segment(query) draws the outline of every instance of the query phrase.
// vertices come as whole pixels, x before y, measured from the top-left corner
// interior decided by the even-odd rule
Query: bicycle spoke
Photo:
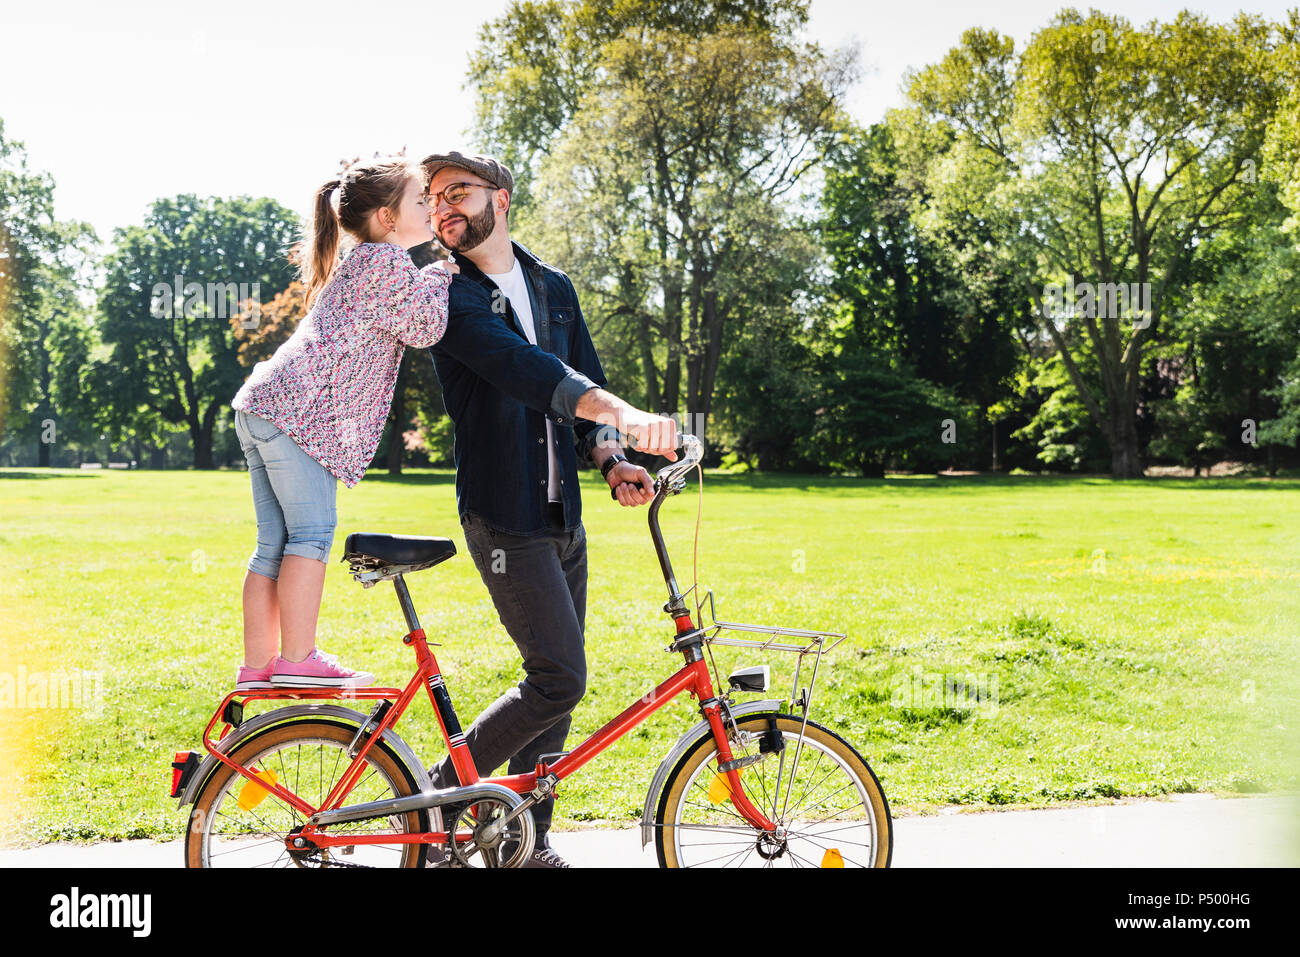
[[[757,834],[757,830],[751,826],[743,828],[732,825],[722,824],[679,823],[673,824],[656,825],[660,827],[675,828],[681,830],[704,830],[743,834]]]
[[[741,855],[746,853],[746,850],[752,850],[752,843],[749,848],[736,852],[728,851],[717,857],[693,864],[687,866],[696,867],[703,866],[721,860],[725,860],[730,861]]]
[[[283,847],[283,842],[274,838],[263,841],[257,842],[253,844],[232,848],[229,850],[210,855],[214,857],[221,856],[246,850],[252,847],[268,844],[277,844]]]
[[[814,868],[819,868],[820,865],[803,857],[792,850],[787,845],[786,854],[791,856],[792,860],[803,862],[803,866],[806,866]]]
[[[858,842],[852,842],[838,841],[833,844],[824,844],[805,834],[801,839],[809,842],[813,844],[823,851],[834,850],[841,855],[842,860],[844,856],[840,851],[840,847],[847,843],[860,843]],[[867,848],[874,853],[874,849],[869,847]],[[869,866],[868,864],[862,866]]]
[[[659,832],[658,840],[665,863],[686,867],[820,868],[826,863],[875,866],[882,840],[888,840],[888,819],[879,837],[873,794],[874,780],[863,774],[851,747],[829,736],[820,725],[778,718],[786,744],[777,762],[768,754],[739,773],[740,790],[720,802],[716,748],[696,757],[681,781],[668,785],[671,804],[657,824],[675,829]],[[735,802],[747,800],[759,808],[774,808],[778,832],[766,836],[745,819]],[[741,730],[752,734],[764,726],[757,716],[743,720]],[[733,758],[739,760],[754,757],[754,746],[734,747]]]
[[[814,778],[823,758],[827,753],[819,748],[817,750],[818,755],[817,760],[810,772],[809,778]],[[806,783],[798,799],[801,803],[815,784]],[[819,784],[832,774],[840,769],[837,761],[835,767],[831,770],[817,782]],[[787,806],[783,815],[788,819],[791,812]],[[796,811],[802,804],[796,803]]]
[[[846,830],[864,830],[871,831],[872,829],[865,823],[853,827],[849,827],[822,832],[808,831],[788,832],[789,837],[796,837],[803,840],[828,842],[827,847],[837,844],[857,844],[863,846],[871,846],[871,842],[856,841],[842,837],[834,837],[833,834],[842,834]]]
[[[748,822],[739,814],[721,805],[708,805],[708,806],[692,803],[685,806],[695,807],[707,812],[720,812],[743,822],[748,825]]]
[[[850,780],[846,783],[835,790],[828,795],[822,800],[827,800],[850,788],[856,788],[854,782]],[[833,813],[823,820],[831,818],[863,803],[862,801],[858,801],[857,804],[853,805],[849,808],[840,810]]]
[[[201,856],[209,864],[245,864],[266,868],[291,867],[298,863],[330,867],[403,864],[416,849],[415,845],[379,843],[347,844],[348,838],[383,838],[416,831],[419,818],[398,814],[341,823],[328,830],[341,843],[323,848],[304,861],[295,858],[283,842],[289,833],[306,821],[302,811],[276,795],[267,794],[276,799],[261,807],[243,809],[236,805],[249,779],[234,773],[223,784],[208,806],[211,817],[203,829]],[[245,759],[245,768],[277,769],[279,781],[308,806],[319,808],[350,765],[346,755],[346,743],[332,738],[290,738],[278,746],[274,745]],[[359,770],[357,782],[349,789],[348,800],[358,803],[394,798],[403,793],[380,765],[368,760]],[[327,748],[335,752],[327,774],[325,760]],[[314,770],[316,782],[310,782]]]
[[[863,801],[860,800],[849,807],[835,811],[815,821],[806,823],[804,826],[812,826],[830,820],[832,820],[860,806],[866,807]],[[836,790],[830,795],[831,797],[848,788],[855,787],[851,782]]]

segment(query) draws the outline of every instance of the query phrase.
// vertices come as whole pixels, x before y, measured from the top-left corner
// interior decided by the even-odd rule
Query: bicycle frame
[[[720,761],[731,761],[732,755],[719,700],[714,694],[712,679],[704,658],[686,652],[687,662],[683,667],[552,764],[539,764],[533,772],[481,779],[467,747],[440,670],[422,629],[412,630],[403,641],[414,648],[418,668],[404,688],[364,688],[346,691],[327,689],[274,689],[228,693],[202,734],[204,747],[218,760],[296,809],[305,818],[340,808],[362,775],[370,750],[387,730],[393,729],[423,686],[428,694],[461,785],[496,784],[523,796],[536,791],[539,780],[551,780],[551,785],[573,774],[679,695],[687,692],[697,699],[717,743]],[[319,807],[308,804],[279,782],[266,782],[220,750],[220,741],[232,726],[227,720],[219,740],[212,741],[212,732],[234,701],[301,699],[389,699],[393,704],[373,727],[360,750]],[[365,844],[445,844],[448,839],[448,831],[399,833],[333,834],[307,825],[301,833],[319,847],[350,846]],[[743,818],[759,830],[772,831],[775,826],[747,797],[736,768],[727,773],[732,803]],[[696,632],[689,616],[678,618],[678,637]]]
[[[392,578],[409,629],[403,641],[414,649],[418,668],[404,688],[318,689],[273,689],[228,693],[203,731],[203,747],[219,761],[291,806],[310,821],[314,816],[339,809],[361,777],[369,752],[386,732],[394,728],[423,686],[428,695],[461,787],[480,784],[498,785],[535,801],[551,794],[556,784],[581,768],[679,695],[688,693],[697,699],[716,743],[720,765],[733,760],[720,699],[715,695],[712,679],[701,648],[705,633],[693,623],[673,573],[656,515],[666,496],[682,489],[681,477],[695,462],[680,462],[662,471],[648,515],[652,536],[670,596],[665,610],[673,619],[677,631],[671,648],[684,654],[684,666],[552,764],[541,762],[529,773],[481,778],[472,758],[437,661],[430,649],[401,573]],[[319,807],[311,806],[278,782],[267,782],[220,750],[220,742],[234,725],[227,715],[236,701],[302,699],[383,699],[393,702],[373,729],[369,718],[363,727],[371,729],[359,751]],[[335,834],[309,823],[294,837],[307,837],[319,848],[368,844],[445,844],[450,837],[447,831]],[[774,832],[777,826],[747,797],[737,768],[726,769],[731,802],[743,819],[762,832]],[[219,721],[225,721],[220,737],[214,742],[211,736]],[[700,444],[693,437],[683,436],[693,443],[697,462]],[[430,795],[430,807],[440,795]]]

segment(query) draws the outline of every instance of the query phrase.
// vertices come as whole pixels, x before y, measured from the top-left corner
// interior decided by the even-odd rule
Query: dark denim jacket
[[[461,270],[450,286],[448,326],[443,337],[430,351],[443,393],[444,404],[453,422],[458,513],[474,512],[496,529],[520,536],[544,532],[548,477],[545,418],[554,421],[557,462],[566,529],[577,529],[582,517],[577,473],[579,447],[584,459],[589,456],[599,425],[576,418],[576,401],[587,390],[607,383],[580,308],[574,286],[564,273],[542,262],[521,244],[512,244],[527,280],[538,345],[529,343],[513,310],[494,282],[465,257],[456,257]]]

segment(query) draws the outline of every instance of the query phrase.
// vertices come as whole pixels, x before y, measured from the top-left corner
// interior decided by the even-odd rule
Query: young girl
[[[258,528],[256,546],[243,584],[244,660],[236,675],[236,690],[286,686],[357,686],[372,683],[374,675],[348,668],[314,646],[327,560],[336,526],[336,479],[356,486],[377,448],[392,399],[404,346],[429,347],[440,339],[446,327],[449,270],[442,262],[417,270],[405,250],[432,238],[419,168],[402,160],[357,163],[317,190],[313,220],[302,245],[301,261],[309,314],[270,360],[259,363],[234,399],[236,432],[248,463]],[[341,229],[358,242],[338,263]],[[337,213],[331,199],[337,189]]]

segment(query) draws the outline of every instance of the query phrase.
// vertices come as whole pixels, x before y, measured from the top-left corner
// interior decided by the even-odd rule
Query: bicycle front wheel
[[[425,862],[423,844],[362,844],[325,848],[314,853],[290,854],[285,842],[292,829],[306,822],[301,812],[223,763],[212,774],[195,801],[186,838],[186,862],[188,867],[318,867],[322,866],[419,867]],[[346,751],[357,729],[325,720],[304,720],[278,725],[249,739],[231,755],[237,763],[281,785],[317,809],[352,762]],[[345,798],[345,805],[409,795],[418,789],[393,751],[382,741],[373,745],[357,783]],[[417,833],[429,830],[430,814],[422,810],[382,818],[341,824],[328,829],[331,834]]]
[[[764,834],[744,820],[731,802],[728,778],[719,774],[716,741],[708,734],[684,755],[665,783],[656,818],[656,846],[661,867],[888,867],[892,854],[892,824],[884,793],[868,764],[848,743],[827,728],[808,720],[800,747],[801,718],[782,714],[753,714],[737,719],[738,739],[732,742],[733,760],[759,753],[759,738],[776,726],[785,746],[739,772],[748,799],[779,827],[775,834]]]

